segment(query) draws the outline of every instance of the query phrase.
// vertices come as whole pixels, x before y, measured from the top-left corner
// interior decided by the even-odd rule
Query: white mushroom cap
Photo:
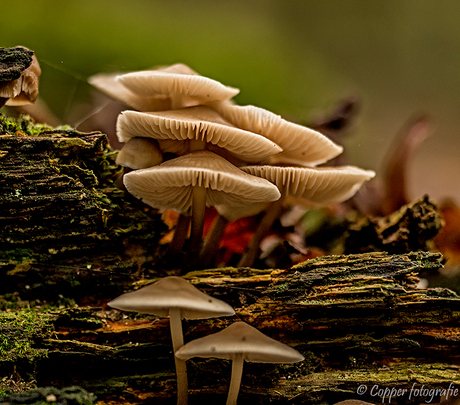
[[[232,359],[242,354],[244,359],[249,362],[272,363],[292,363],[303,361],[304,357],[296,350],[265,335],[253,327],[244,322],[235,322],[225,329],[219,332],[197,339],[186,344],[175,353],[176,357],[185,360],[194,357]]]
[[[240,169],[248,173],[268,180],[274,184],[281,190],[283,190],[283,194],[302,199],[307,205],[324,205],[336,203],[344,201],[353,196],[359,189],[364,182],[369,180],[375,176],[375,172],[370,170],[364,170],[354,166],[310,168],[304,167],[283,167],[264,165],[266,166],[245,166]]]
[[[147,204],[155,208],[164,209],[171,209],[186,215],[190,215],[192,203],[192,188],[197,187],[206,188],[206,206],[227,205],[236,206],[250,202],[276,201],[280,196],[278,189],[268,181],[245,173],[225,159],[209,151],[197,151],[165,162],[160,165],[150,168],[134,171],[124,176],[124,183],[128,191],[136,197],[141,199]]]
[[[116,158],[116,163],[121,166],[128,167],[135,170],[151,167],[159,164],[163,162],[163,158],[161,150],[159,148],[158,144],[154,139],[148,138],[135,137],[130,139],[119,152]]]
[[[342,146],[337,145],[324,135],[311,129],[285,120],[278,115],[264,109],[253,106],[240,106],[232,104],[229,102],[214,102],[210,106],[215,109],[228,121],[239,128],[259,134],[273,141],[283,149],[283,152],[270,158],[270,163],[279,163],[294,164],[312,166],[320,164],[339,155],[343,150]]]
[[[134,72],[122,75],[117,78],[124,86],[134,93],[144,97],[160,96],[167,96],[173,98],[173,103],[180,98],[179,105],[173,105],[172,108],[178,108],[191,105],[202,104],[217,100],[227,100],[239,93],[238,89],[226,86],[212,79],[201,76],[185,65],[181,64],[177,64],[167,67],[162,67],[154,70]]]
[[[141,111],[150,111],[169,110],[171,107],[171,100],[165,96],[141,96],[132,92],[121,83],[116,80],[120,73],[103,73],[94,75],[88,78],[88,82],[97,89],[113,99],[121,102],[132,108]]]
[[[234,156],[247,162],[260,162],[282,150],[277,144],[255,133],[236,128],[225,120],[216,112],[210,108],[203,106],[197,106],[182,109],[158,112],[146,112],[126,111],[120,114],[117,123],[117,135],[120,142],[125,142],[133,137],[138,136],[150,137],[159,140],[160,148],[165,152],[182,154],[193,150],[195,144],[203,144],[198,147],[204,148],[206,144],[210,146],[214,145],[227,150]]]
[[[39,90],[39,82],[41,71],[37,58],[32,54],[32,63],[23,71],[18,79],[8,82],[0,83],[0,97],[9,99],[6,103],[6,105],[15,106],[25,105],[34,103],[38,96]]]
[[[171,308],[175,308],[180,309],[181,319],[205,319],[215,317],[234,315],[235,312],[231,306],[224,302],[208,295],[199,290],[183,278],[174,276],[170,276],[161,279],[155,283],[142,288],[133,292],[126,293],[109,302],[109,306],[122,310],[156,315],[162,317],[167,317]]]

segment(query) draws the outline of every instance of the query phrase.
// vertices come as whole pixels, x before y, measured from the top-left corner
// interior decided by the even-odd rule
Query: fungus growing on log
[[[127,73],[101,73],[89,77],[87,82],[108,96],[125,104],[139,111],[159,111],[182,108],[197,105],[216,100],[227,100],[239,93],[238,89],[223,85],[215,80],[201,76],[189,67],[183,64],[176,64],[169,66],[163,66],[152,69]]]
[[[155,208],[164,209],[171,209],[177,212],[191,217],[191,233],[189,251],[189,266],[193,267],[198,261],[202,238],[205,210],[206,206],[224,205],[237,207],[251,201],[255,203],[275,201],[280,197],[279,189],[267,180],[247,174],[220,156],[208,151],[197,151],[165,162],[155,167],[134,171],[125,175],[124,183],[128,191],[136,197],[141,199],[147,204]]]
[[[257,255],[261,241],[280,214],[286,198],[295,198],[296,201],[308,206],[321,206],[345,201],[356,193],[364,182],[369,180],[375,176],[375,172],[358,168],[353,166],[312,168],[304,167],[266,166],[246,166],[240,168],[245,172],[268,180],[277,186],[281,194],[280,199],[270,205],[250,243],[246,252],[241,259],[238,265],[242,267],[252,266]]]
[[[190,342],[185,345],[175,353],[176,357],[185,360],[194,357],[201,357],[208,358],[212,357],[224,359],[232,360],[232,371],[230,385],[226,405],[236,405],[241,381],[244,361],[264,363],[296,363],[304,360],[304,356],[294,349],[265,335],[253,327],[244,322],[235,322],[224,330],[195,340]]]
[[[173,348],[174,352],[180,349],[183,345],[182,319],[204,319],[216,317],[234,315],[235,311],[227,304],[200,291],[187,281],[180,277],[171,276],[161,279],[155,283],[142,288],[136,291],[123,294],[108,303],[110,307],[125,311],[133,311],[146,314],[152,314],[161,317],[169,317]],[[178,404],[183,405],[187,404],[188,395],[186,366],[185,361],[175,357],[177,380],[177,386]]]
[[[176,64],[166,67],[162,67],[152,70],[133,72],[118,76],[116,80],[120,82],[133,93],[143,97],[166,97],[170,99],[171,103],[171,109],[176,109],[194,105],[205,104],[214,101],[221,101],[228,100],[239,93],[238,89],[224,85],[217,81],[200,75],[184,64]]]
[[[152,96],[141,96],[132,92],[121,83],[115,79],[123,73],[99,73],[88,78],[88,82],[94,87],[109,97],[125,104],[129,107],[141,111],[152,111],[169,110],[171,107],[171,101],[168,97]]]
[[[338,145],[322,134],[310,128],[290,122],[271,112],[261,108],[253,106],[240,106],[232,104],[229,102],[214,102],[210,106],[215,109],[229,122],[239,128],[262,135],[274,142],[282,148],[282,152],[270,158],[270,163],[281,163],[312,166],[323,163],[337,156],[343,151],[342,147]]]
[[[167,167],[170,172],[177,161],[181,164],[186,161],[173,159],[164,163],[153,172],[132,173],[126,176],[125,185],[128,191],[155,208],[175,210],[181,214],[170,248],[171,252],[179,253],[184,243],[189,224],[185,216],[192,216],[188,266],[193,267],[200,252],[205,206],[215,206],[219,215],[201,253],[201,261],[209,263],[227,223],[242,217],[253,215],[261,211],[266,203],[276,201],[267,208],[267,214],[258,229],[247,254],[240,260],[240,265],[252,266],[262,238],[278,216],[286,199],[300,198],[310,205],[325,205],[343,201],[352,196],[363,183],[374,176],[373,172],[350,167],[335,169],[322,168],[315,171],[312,167],[324,163],[340,154],[344,149],[322,134],[310,128],[290,122],[271,112],[255,106],[237,106],[230,99],[240,91],[201,76],[185,65],[177,64],[145,71],[134,72],[93,81],[107,92],[116,93],[111,87],[108,91],[106,82],[116,82],[122,98],[126,96],[161,101],[164,105],[155,106],[154,111],[148,111],[147,105],[135,107],[144,111],[126,111],[120,114],[117,123],[117,137],[123,143],[135,137],[153,138],[157,140],[162,153],[183,156],[205,150],[218,154],[236,166],[265,163],[301,166],[305,169],[292,168],[294,174],[288,174],[287,168],[275,167],[272,178],[266,178],[279,188],[282,198],[247,198],[239,201],[207,200],[205,190],[207,186],[197,185],[200,181],[208,182],[212,176],[221,177],[215,167],[201,167],[202,172],[189,177],[184,176],[179,184],[169,181],[179,194],[161,188],[158,182],[147,197],[141,189],[147,189],[147,181],[141,180],[164,174]],[[247,172],[263,178],[269,166],[244,166]],[[135,176],[139,176],[136,187],[134,183]],[[182,167],[187,172],[195,171]]]
[[[182,155],[196,150],[209,149],[219,154],[219,149],[224,149],[242,161],[255,163],[263,161],[270,156],[281,152],[282,150],[277,144],[260,135],[234,127],[220,116],[217,112],[206,106],[196,106],[175,110],[156,112],[147,112],[126,111],[120,114],[117,123],[117,135],[120,142],[125,142],[134,137],[147,137],[157,139],[162,151]]]

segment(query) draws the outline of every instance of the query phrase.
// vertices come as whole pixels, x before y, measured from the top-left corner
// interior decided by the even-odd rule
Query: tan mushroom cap
[[[155,208],[164,209],[171,209],[186,215],[191,215],[192,197],[193,187],[202,187],[206,189],[206,206],[226,205],[235,206],[246,204],[250,201],[256,202],[275,201],[280,197],[279,189],[268,181],[245,173],[225,159],[209,151],[197,151],[165,162],[155,167],[133,171],[124,176],[124,183],[128,191],[136,197],[141,199],[147,204]]]
[[[292,363],[303,361],[304,357],[296,350],[265,335],[253,327],[244,322],[235,322],[222,331],[194,340],[186,344],[175,353],[176,357],[186,360],[192,357],[201,357],[208,358],[212,357],[232,360],[237,356],[242,354],[244,359],[249,362],[272,363]]]
[[[235,312],[231,306],[224,302],[208,295],[199,290],[183,278],[174,276],[170,276],[161,279],[155,283],[142,288],[136,291],[123,294],[108,303],[110,307],[122,310],[156,315],[162,317],[167,317],[171,308],[176,308],[181,310],[181,319],[205,319],[215,317],[234,315]]]
[[[312,166],[323,163],[337,156],[343,151],[342,147],[338,145],[322,134],[309,128],[290,122],[271,112],[261,108],[253,106],[240,106],[232,104],[229,102],[214,102],[210,106],[215,109],[228,121],[234,125],[245,130],[260,134],[274,142],[282,148],[283,152],[270,158],[270,163],[281,163]]]
[[[119,152],[116,158],[116,164],[136,170],[151,167],[157,165],[163,162],[163,156],[157,142],[153,139],[147,138],[136,137],[130,139]]]
[[[266,165],[264,166],[249,166],[241,167],[242,170],[248,173],[268,180],[277,186],[280,190],[284,190],[284,194],[302,199],[305,203],[315,205],[325,205],[344,201],[351,197],[355,194],[365,181],[369,180],[375,176],[375,172],[370,170],[364,170],[354,166],[310,168],[302,167],[283,167]]]
[[[38,96],[39,90],[39,82],[41,71],[37,58],[33,54],[30,66],[23,71],[18,79],[3,83],[0,84],[0,97],[9,99],[6,103],[6,105],[15,106],[25,105],[34,103]]]
[[[117,135],[120,142],[125,142],[135,136],[150,137],[159,140],[160,148],[165,152],[183,154],[193,150],[195,144],[201,144],[200,148],[213,145],[226,150],[236,157],[247,162],[260,162],[273,155],[283,151],[277,144],[260,135],[237,128],[227,122],[214,110],[205,106],[196,106],[182,109],[150,113],[131,111],[125,111],[119,117],[117,123]]]
[[[115,79],[122,73],[103,73],[94,75],[88,78],[89,83],[103,93],[113,99],[121,102],[132,108],[141,111],[152,111],[169,110],[171,107],[171,100],[165,96],[141,96],[132,92],[121,83]]]
[[[209,78],[199,75],[187,66],[182,64],[177,64],[167,67],[162,67],[154,70],[134,72],[121,75],[117,78],[124,86],[134,93],[144,97],[159,96],[180,96],[184,98],[184,105],[192,105],[190,100],[194,100],[193,104],[202,104],[217,100],[227,100],[233,97],[239,93],[238,89],[224,85],[219,82]]]

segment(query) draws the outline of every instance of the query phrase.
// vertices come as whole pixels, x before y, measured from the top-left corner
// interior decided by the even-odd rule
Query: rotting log
[[[202,290],[233,305],[237,311],[234,317],[200,321],[184,321],[185,337],[187,341],[218,331],[236,320],[243,320],[270,336],[292,346],[304,354],[306,361],[295,365],[246,364],[239,403],[286,403],[301,404],[332,403],[349,398],[358,398],[378,403],[383,399],[376,394],[356,395],[360,385],[408,390],[424,386],[436,389],[460,386],[460,297],[446,289],[416,289],[420,272],[436,271],[441,265],[441,255],[426,253],[390,255],[383,252],[344,256],[329,256],[311,260],[289,270],[264,270],[225,268],[193,272],[184,276]],[[46,355],[34,359],[34,377],[40,386],[52,385],[57,386],[79,385],[96,394],[103,403],[175,403],[174,365],[170,341],[168,320],[150,316],[123,313],[105,308],[76,307],[47,312],[54,331],[35,340],[34,348],[48,351]],[[230,363],[215,359],[193,359],[188,362],[190,385],[190,403],[224,402],[230,376]],[[391,403],[411,403],[407,394],[393,399]],[[412,395],[412,403],[419,403],[426,399]]]
[[[108,148],[106,135],[98,132],[82,133],[69,128],[53,129],[33,124],[25,118],[17,121],[0,116],[0,294],[12,293],[10,287],[15,286],[23,299],[57,300],[59,295],[71,298],[92,297],[95,301],[104,288],[114,294],[141,274],[149,272],[155,263],[159,240],[166,228],[159,216],[115,185],[122,171],[114,162],[116,152]]]
[[[175,404],[175,379],[168,320],[110,310],[104,304],[122,292],[139,287],[169,273],[156,263],[158,241],[165,228],[158,215],[114,186],[121,169],[114,164],[114,152],[107,148],[105,135],[98,133],[83,134],[69,128],[53,129],[35,126],[25,119],[16,122],[0,118],[0,307],[11,312],[1,312],[0,370],[5,379],[62,387],[77,385],[96,394],[101,404]],[[199,321],[184,321],[185,341],[218,331],[236,320],[243,320],[270,336],[294,347],[305,355],[306,361],[292,365],[245,364],[239,404],[289,403],[294,404],[332,403],[352,397],[380,404],[379,391],[370,392],[373,387],[407,390],[425,387],[448,389],[450,384],[459,389],[460,298],[448,289],[416,289],[419,277],[437,271],[443,264],[439,254],[417,252],[395,255],[375,253],[320,257],[287,269],[222,268],[190,272],[184,276],[200,289],[231,304],[236,310],[236,317]],[[230,363],[214,359],[193,359],[188,362],[190,377],[190,403],[224,403],[230,376]],[[427,398],[406,395],[393,396],[391,403],[421,403]],[[356,393],[361,384],[369,388],[362,396]],[[15,309],[32,306],[32,311]]]

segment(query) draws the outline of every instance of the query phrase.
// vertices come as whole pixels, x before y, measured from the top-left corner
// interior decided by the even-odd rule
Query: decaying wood
[[[0,273],[4,280],[0,285],[0,294],[10,292],[9,288],[13,285],[24,293],[23,297],[37,297],[50,300],[60,295],[75,297],[98,296],[104,287],[113,286],[115,292],[123,288],[123,283],[132,281],[135,274],[149,270],[153,266],[159,239],[166,228],[157,214],[153,214],[137,201],[116,187],[115,183],[122,172],[114,162],[114,152],[107,148],[107,137],[99,132],[83,133],[65,128],[56,130],[33,125],[25,119],[17,122],[0,117]],[[50,283],[54,284],[51,291]]]
[[[0,48],[0,82],[6,82],[18,79],[24,70],[29,67],[32,62],[32,57],[34,53],[32,50],[19,46],[15,47],[9,48]]]
[[[96,395],[100,404],[175,404],[175,375],[168,320],[144,315],[125,313],[107,308],[105,303],[122,292],[140,287],[170,273],[153,260],[158,241],[165,228],[158,216],[115,187],[119,169],[113,162],[113,154],[105,145],[105,135],[98,133],[83,134],[72,130],[38,129],[26,121],[15,123],[0,121],[0,306],[3,310],[0,320],[0,369],[4,382],[10,380],[35,382],[37,386],[67,387],[77,385]],[[202,290],[229,303],[237,310],[235,317],[183,322],[186,342],[217,331],[237,320],[243,320],[270,336],[292,346],[305,355],[305,361],[294,365],[246,364],[238,404],[308,404],[331,403],[353,398],[381,404],[383,397],[370,391],[373,386],[406,390],[424,387],[448,389],[451,384],[460,389],[460,297],[448,289],[417,289],[418,278],[442,268],[442,256],[421,251],[399,254],[380,252],[316,258],[288,269],[219,268],[190,272],[183,276]],[[224,403],[230,375],[230,362],[213,359],[193,359],[188,362],[190,386],[190,403]],[[405,395],[393,396],[391,403],[420,403],[427,399],[421,395],[409,397],[409,390]],[[361,396],[357,391],[362,384],[369,388]],[[33,311],[16,309],[32,305]]]
[[[418,273],[434,271],[441,266],[441,257],[435,254],[419,253],[389,256],[386,252],[344,256],[329,256],[312,260],[288,270],[264,270],[225,268],[193,272],[184,276],[202,290],[233,305],[236,310],[236,317],[201,321],[184,321],[186,342],[217,331],[237,320],[243,320],[270,336],[294,347],[306,356],[305,362],[293,365],[246,364],[240,403],[330,403],[357,396],[356,391],[360,385],[408,389],[415,384],[446,389],[451,383],[459,386],[460,344],[460,297],[446,289],[417,289]],[[106,308],[80,308],[57,310],[48,314],[55,333],[35,341],[35,347],[48,350],[48,356],[34,360],[35,377],[39,385],[67,386],[77,384],[96,394],[100,399],[122,401],[117,403],[144,403],[148,400],[158,403],[174,403],[174,367],[167,319],[122,313]],[[230,374],[230,363],[218,360],[193,359],[189,361],[191,404],[224,400]],[[407,403],[408,396],[395,399],[394,403]],[[369,395],[359,397],[371,401],[380,398]],[[142,280],[135,288],[153,280]]]

